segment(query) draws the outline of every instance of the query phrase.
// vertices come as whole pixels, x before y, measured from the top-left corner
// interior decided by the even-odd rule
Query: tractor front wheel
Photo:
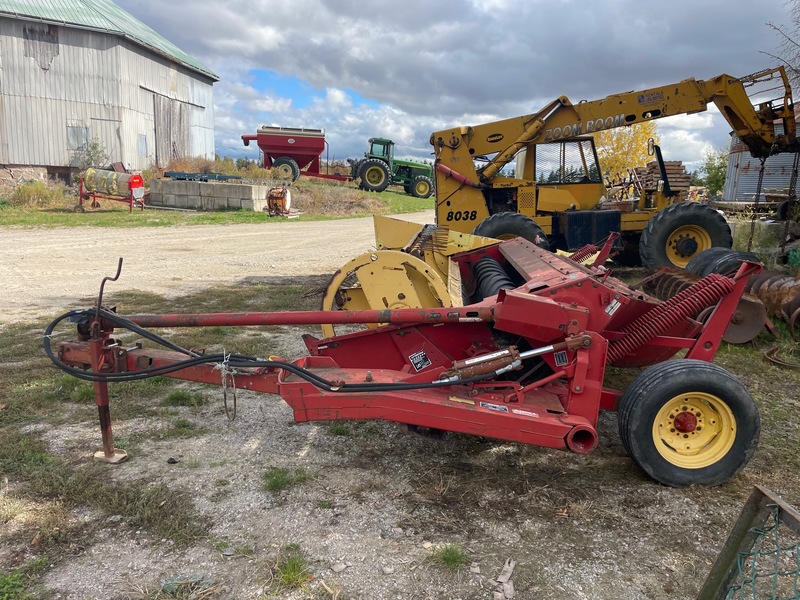
[[[387,188],[391,180],[389,170],[386,163],[378,159],[366,159],[362,161],[359,174],[361,181],[361,186],[368,191],[377,192],[382,192]]]
[[[279,174],[281,179],[293,182],[299,178],[300,174],[300,169],[296,161],[289,157],[279,157],[272,162],[272,169],[275,169]]]
[[[433,192],[433,182],[428,176],[420,175],[413,180],[411,188],[411,195],[418,198],[429,198]]]
[[[693,202],[682,202],[665,208],[650,219],[642,233],[640,241],[640,254],[642,265],[649,268],[659,268],[663,267],[684,268],[696,254],[713,247],[731,248],[732,244],[732,237],[729,225],[720,213],[706,205]]]
[[[542,229],[534,220],[527,216],[519,213],[501,212],[490,216],[476,226],[473,232],[474,235],[503,240],[507,240],[521,237],[545,249],[549,249],[549,244],[546,236]]]
[[[620,436],[627,452],[634,462],[652,478],[667,486],[680,487],[692,484],[719,485],[734,477],[748,462],[756,450],[760,432],[760,419],[757,407],[744,385],[732,375],[714,364],[692,359],[678,359],[657,364],[646,369],[631,383],[620,401],[618,417]]]

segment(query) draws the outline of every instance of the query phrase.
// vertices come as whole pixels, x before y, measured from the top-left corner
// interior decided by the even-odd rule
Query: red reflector
[[[143,187],[143,181],[142,176],[137,174],[130,176],[129,181],[129,188],[131,189],[141,187]]]

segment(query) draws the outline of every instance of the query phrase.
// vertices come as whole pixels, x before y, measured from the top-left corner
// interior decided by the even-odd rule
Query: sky
[[[331,160],[362,156],[370,137],[389,137],[397,143],[397,156],[431,159],[430,133],[454,126],[479,124],[535,112],[562,94],[574,101],[599,99],[608,95],[678,82],[687,78],[708,79],[723,73],[740,77],[778,64],[780,35],[767,25],[789,26],[789,7],[785,0],[676,0],[661,2],[633,0],[169,0],[115,0],[117,4],[211,69],[221,78],[214,86],[215,136],[217,155],[257,159],[257,146],[244,147],[240,135],[254,133],[260,124],[325,129]],[[669,117],[657,121],[664,160],[682,160],[690,172],[701,166],[706,152],[728,146],[730,127],[714,107],[703,113]]]

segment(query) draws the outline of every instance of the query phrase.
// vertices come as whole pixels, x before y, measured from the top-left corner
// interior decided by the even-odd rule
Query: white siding
[[[71,154],[67,144],[67,126],[88,127],[90,137],[100,139],[109,155],[109,162],[121,162],[129,169],[138,170],[149,166],[155,157],[156,136],[185,136],[187,142],[176,147],[190,155],[213,158],[214,148],[212,81],[122,38],[113,35],[11,19],[0,18],[0,164],[55,166],[68,166]],[[186,116],[184,131],[157,131],[154,116],[155,96],[160,96],[179,106]],[[44,41],[25,36],[25,27],[38,29]],[[139,156],[139,138],[145,136],[148,156]]]

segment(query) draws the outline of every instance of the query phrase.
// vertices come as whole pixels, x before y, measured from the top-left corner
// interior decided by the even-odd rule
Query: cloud
[[[739,77],[775,63],[764,52],[776,53],[779,40],[766,22],[785,23],[789,18],[783,0],[730,4],[729,0],[673,0],[652,10],[637,0],[533,0],[525,3],[506,0],[407,0],[401,4],[387,0],[295,0],[288,2],[257,0],[229,0],[223,3],[206,0],[118,0],[118,4],[218,73],[222,79],[215,87],[216,135],[219,154],[252,152],[234,142],[264,122],[326,129],[332,150],[340,157],[361,155],[370,136],[396,137],[399,153],[429,157],[431,132],[450,126],[476,124],[536,111],[551,100],[565,94],[573,101],[678,82],[690,77],[706,79],[725,72]],[[726,144],[728,127],[721,115],[710,110],[696,117],[675,117],[659,121],[664,151],[684,162],[700,161],[704,147]],[[288,92],[277,79],[265,88],[259,82],[265,72],[303,83]]]

